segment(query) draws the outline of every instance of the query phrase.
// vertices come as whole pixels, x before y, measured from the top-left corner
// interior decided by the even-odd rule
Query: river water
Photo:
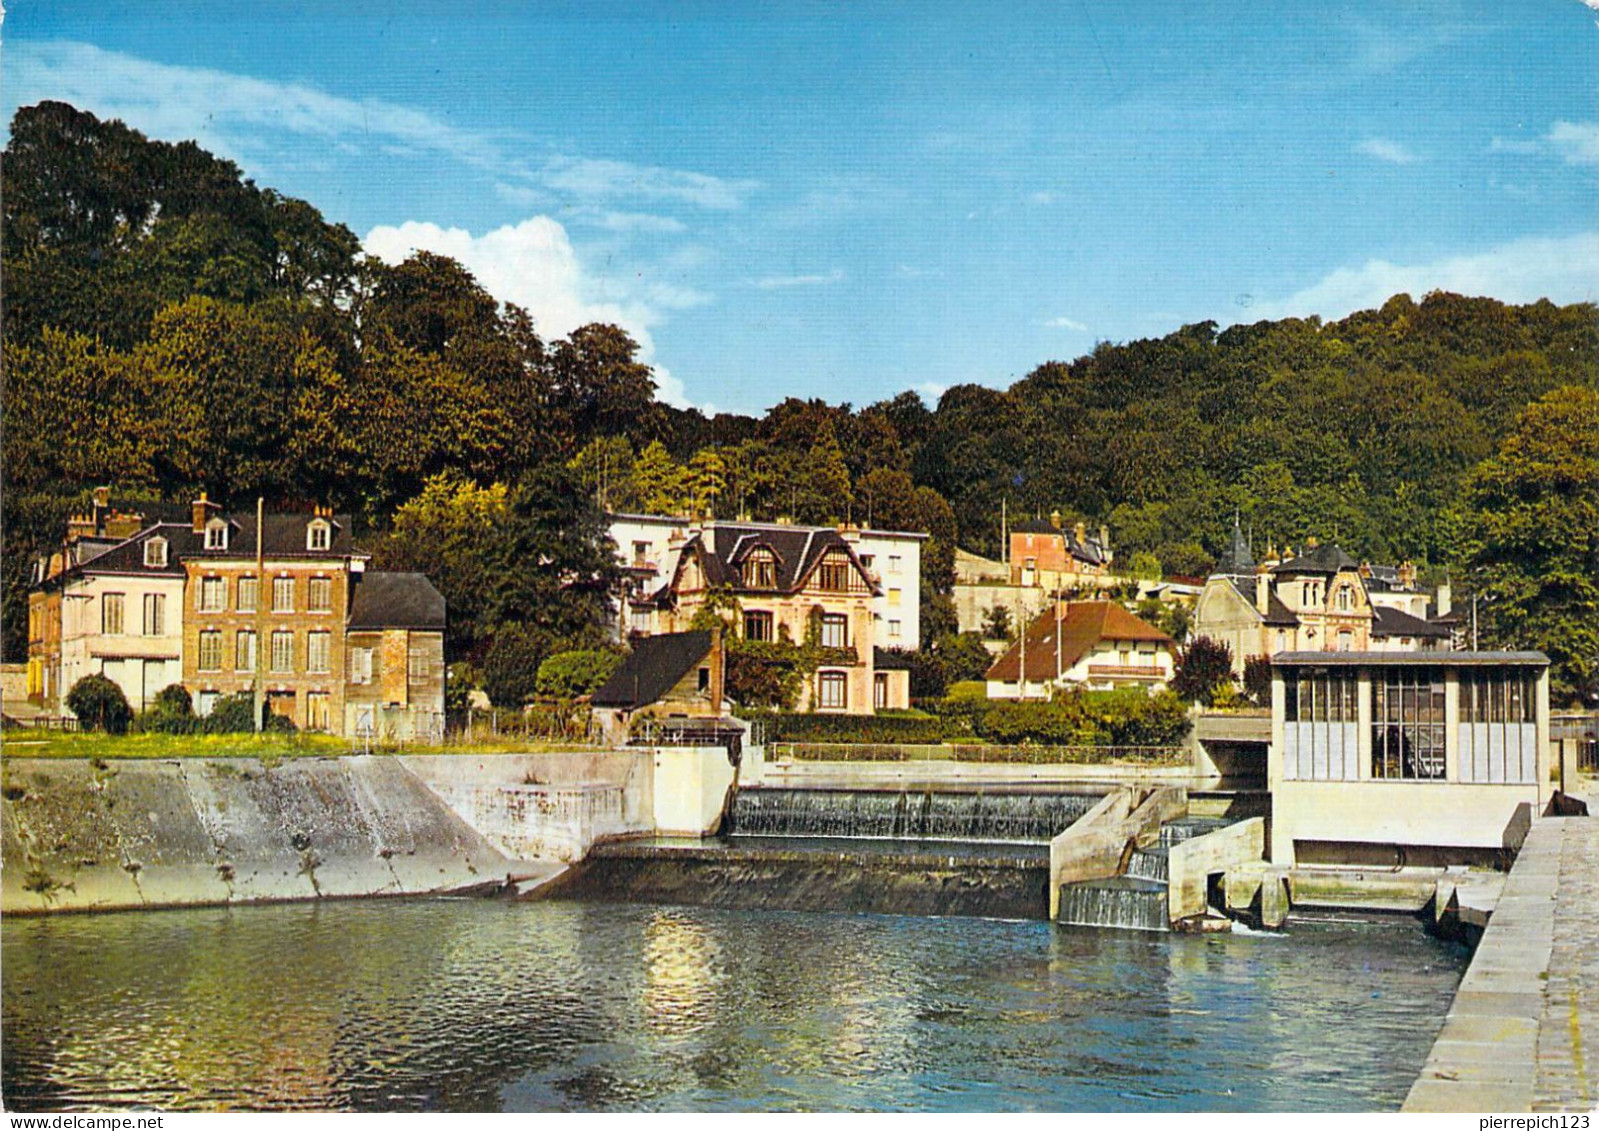
[[[1396,1110],[1425,1058],[1465,965],[1464,951],[1427,937],[1415,923],[1296,926],[1289,935],[1195,936],[1058,928],[1045,923],[567,903],[461,901],[327,903],[22,919],[1,923],[3,1101],[10,1110],[152,1107],[172,1109],[621,1110],[875,1109],[942,1110]]]

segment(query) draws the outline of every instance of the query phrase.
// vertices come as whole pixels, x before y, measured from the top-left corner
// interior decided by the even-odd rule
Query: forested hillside
[[[395,267],[361,256],[357,237],[307,204],[259,187],[192,143],[167,144],[56,102],[19,110],[5,154],[5,658],[25,654],[26,564],[94,484],[113,483],[117,496],[184,501],[201,489],[236,506],[329,504],[354,513],[381,561],[431,568],[452,601],[452,653],[477,655],[510,623],[570,644],[592,629],[592,607],[546,600],[560,571],[604,579],[604,557],[584,540],[598,529],[599,505],[911,526],[935,535],[923,630],[935,642],[952,627],[944,592],[955,544],[997,555],[1002,505],[1013,515],[1053,510],[1109,527],[1117,553],[1151,552],[1168,573],[1204,574],[1228,537],[1235,511],[1260,541],[1336,540],[1358,558],[1416,561],[1494,598],[1483,615],[1492,641],[1550,649],[1565,692],[1593,684],[1599,659],[1599,326],[1593,304],[1516,306],[1450,294],[1403,297],[1335,323],[1293,319],[1220,330],[1210,322],[1041,366],[1007,390],[959,385],[929,407],[913,392],[864,407],[787,399],[759,418],[678,410],[655,401],[652,376],[623,330],[595,324],[547,341],[524,310],[500,305],[456,262],[423,253]],[[509,579],[546,559],[544,580]]]

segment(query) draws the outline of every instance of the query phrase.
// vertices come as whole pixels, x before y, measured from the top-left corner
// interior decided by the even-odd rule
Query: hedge
[[[880,714],[875,716],[816,713],[771,712],[755,714],[750,717],[765,720],[767,741],[838,743],[883,743],[936,744],[947,740],[973,737],[970,725],[961,720],[937,716]]]

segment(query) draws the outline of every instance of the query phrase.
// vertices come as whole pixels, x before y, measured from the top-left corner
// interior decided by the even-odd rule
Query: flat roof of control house
[[[1453,667],[1518,665],[1546,666],[1551,662],[1545,654],[1535,651],[1353,651],[1349,652],[1291,652],[1275,654],[1271,659],[1272,666],[1362,667],[1393,667],[1398,666]]]

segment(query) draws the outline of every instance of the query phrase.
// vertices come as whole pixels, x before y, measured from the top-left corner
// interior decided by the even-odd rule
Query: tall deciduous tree
[[[1526,409],[1496,455],[1482,463],[1471,476],[1465,519],[1470,588],[1487,599],[1483,616],[1489,640],[1502,646],[1540,649],[1552,657],[1552,689],[1558,698],[1582,697],[1599,702],[1599,391],[1568,386],[1551,393]]]

